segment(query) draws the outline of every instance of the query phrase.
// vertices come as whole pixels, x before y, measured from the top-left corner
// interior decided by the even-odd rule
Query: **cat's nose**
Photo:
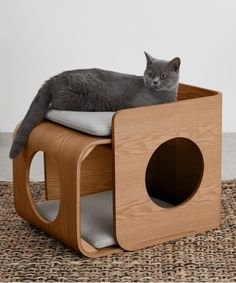
[[[153,81],[153,84],[157,85],[158,82],[157,81]]]

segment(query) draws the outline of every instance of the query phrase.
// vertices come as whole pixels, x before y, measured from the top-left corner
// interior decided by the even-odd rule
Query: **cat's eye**
[[[148,73],[148,75],[150,78],[154,78],[155,76],[153,72],[149,72],[151,73]]]
[[[166,80],[167,76],[166,74],[162,74],[160,77],[160,79],[164,80],[165,78]]]

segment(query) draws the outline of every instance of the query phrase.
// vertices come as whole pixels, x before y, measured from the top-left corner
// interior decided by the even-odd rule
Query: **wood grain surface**
[[[118,243],[126,250],[133,250],[202,231],[217,227],[220,223],[220,190],[221,168],[221,93],[210,91],[207,97],[208,91],[197,88],[181,85],[182,96],[186,93],[189,98],[194,93],[194,99],[184,99],[178,102],[119,111],[113,118],[113,134],[115,177],[114,181],[115,191],[115,223]],[[165,142],[178,137],[188,139],[196,144],[200,150],[204,161],[204,169],[202,179],[196,192],[191,198],[172,208],[164,208],[157,205],[151,200],[147,192],[145,183],[146,171],[149,161],[154,151]],[[180,157],[178,163],[182,165]],[[158,186],[155,190],[162,190]]]
[[[27,145],[17,158],[13,160],[14,201],[16,210],[20,216],[37,226],[51,235],[67,244],[87,256],[93,257],[102,256],[121,251],[119,247],[114,246],[98,250],[92,247],[85,240],[81,239],[80,230],[80,198],[81,168],[82,164],[96,146],[100,146],[105,158],[105,164],[110,161],[106,156],[109,149],[105,146],[111,143],[110,138],[103,138],[87,135],[50,122],[44,122],[33,129],[28,141]],[[34,204],[31,193],[29,181],[29,171],[32,158],[37,151],[44,151],[46,162],[46,169],[47,191],[60,192],[60,208],[56,219],[52,222],[45,221],[38,212]],[[91,173],[86,173],[86,164],[83,173],[88,175]],[[103,171],[102,175],[107,175],[107,170]],[[95,156],[99,154],[96,149]],[[99,161],[99,167],[102,161]],[[103,181],[103,188],[105,183]]]
[[[220,222],[221,134],[221,93],[196,87],[180,84],[178,94],[178,101],[173,103],[122,110],[117,112],[113,117],[111,138],[96,137],[78,132],[51,122],[44,121],[33,129],[26,146],[19,156],[13,160],[14,198],[16,210],[22,217],[73,248],[90,257],[96,257],[126,250],[133,250],[217,227]],[[120,246],[114,246],[97,250],[80,237],[80,196],[106,190],[110,188],[114,189],[114,232]],[[53,199],[60,198],[60,209],[57,217],[54,222],[49,222],[42,218],[36,209],[31,194],[29,180],[29,171],[32,158],[37,151],[44,151],[46,195],[47,199]],[[160,197],[160,190],[163,189],[161,198],[173,200],[174,208],[164,208],[155,204],[151,199],[146,188],[146,174],[149,161],[155,151],[164,143],[174,138],[183,138],[189,140],[197,146],[202,157],[202,163],[198,161],[199,154],[194,152],[191,147],[175,140],[169,150],[164,150],[159,161],[159,176],[168,175],[166,163],[170,162],[173,179],[165,189],[163,185],[168,176],[156,183],[155,168],[151,170],[152,194]],[[189,194],[189,187],[193,187],[193,194]],[[177,198],[180,193],[183,199]],[[186,170],[189,166],[193,169]]]

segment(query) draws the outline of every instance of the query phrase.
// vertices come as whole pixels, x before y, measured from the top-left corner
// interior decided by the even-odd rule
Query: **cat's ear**
[[[178,72],[179,70],[179,66],[180,68],[181,61],[179,57],[176,57],[170,61],[167,66],[168,66],[169,69],[173,71]]]
[[[147,65],[153,64],[155,60],[153,57],[144,51],[147,61]]]

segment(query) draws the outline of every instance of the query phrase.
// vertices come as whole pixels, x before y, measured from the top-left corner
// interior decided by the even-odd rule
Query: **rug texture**
[[[96,282],[100,281],[151,282],[165,281],[186,282],[193,281],[202,282],[206,281],[210,282],[215,281],[236,282],[236,276],[236,207],[235,203],[236,197],[236,180],[222,182],[222,225],[217,229],[188,237],[132,252],[126,252],[95,259],[86,258],[70,248],[54,239],[22,219],[16,214],[13,203],[13,195],[12,184],[5,182],[0,182],[0,281],[71,281]],[[43,183],[35,183],[31,185],[38,200],[42,197],[43,189]]]

